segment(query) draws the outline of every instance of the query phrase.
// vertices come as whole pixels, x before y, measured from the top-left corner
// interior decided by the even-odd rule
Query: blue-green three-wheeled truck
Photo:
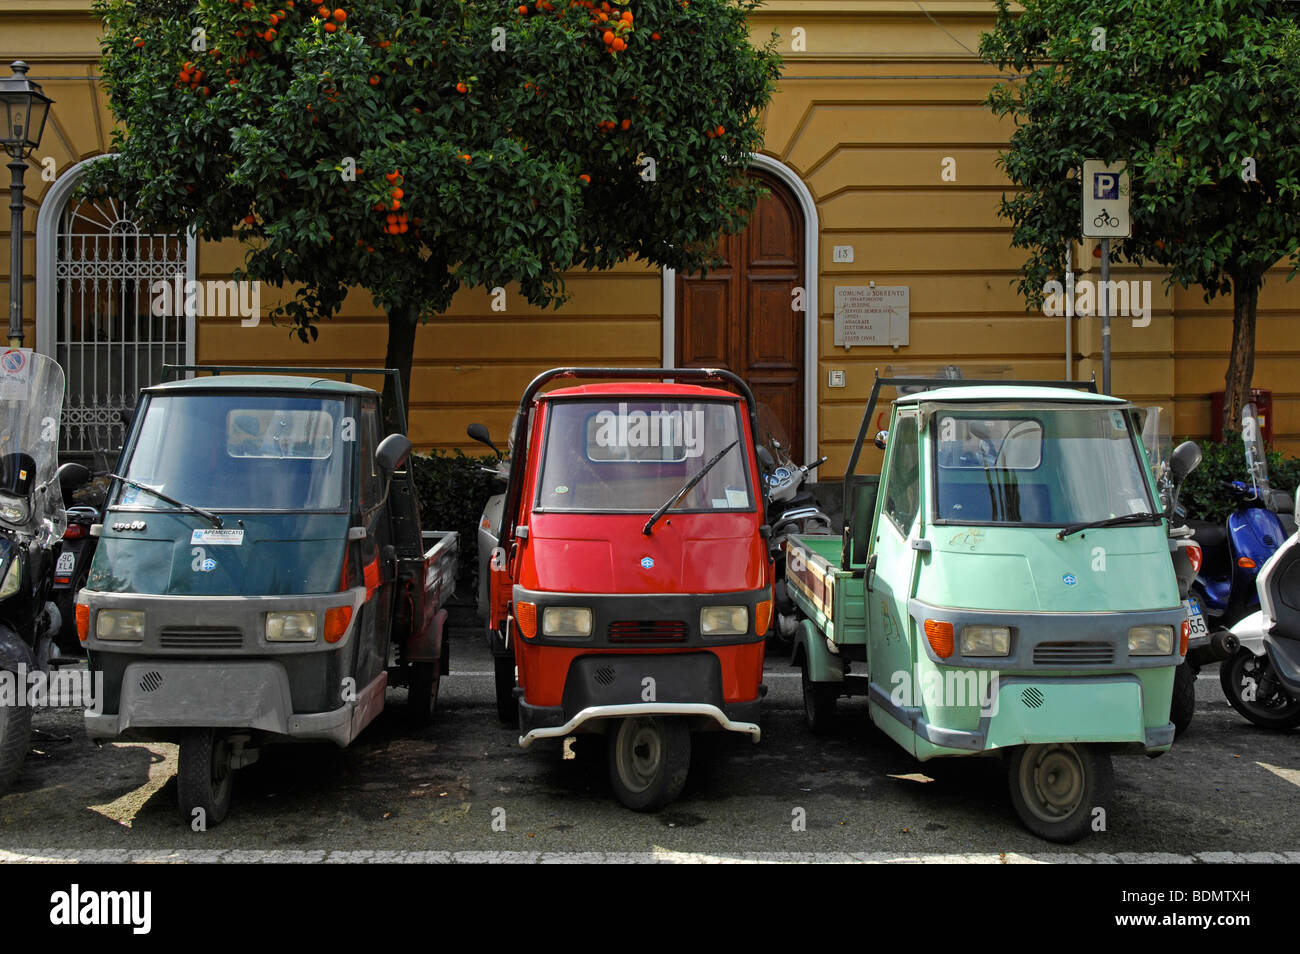
[[[232,771],[255,760],[266,741],[327,740],[347,746],[383,708],[388,685],[406,685],[411,712],[422,724],[432,720],[441,675],[449,670],[443,604],[456,585],[457,535],[421,530],[398,373],[373,369],[238,368],[202,366],[170,369],[203,375],[144,388],[112,483],[87,584],[78,595],[77,623],[91,669],[103,677],[102,704],[85,715],[91,739],[179,742],[178,786],[181,815],[193,827],[218,824],[229,810]],[[351,382],[357,374],[387,374],[397,396],[397,428],[385,436],[378,392]]]
[[[1106,825],[1113,753],[1162,754],[1174,740],[1170,712],[1175,668],[1187,653],[1188,611],[1178,592],[1159,495],[1140,437],[1139,408],[1086,386],[877,378],[845,474],[844,535],[796,535],[787,546],[787,581],[797,615],[792,662],[801,668],[806,718],[815,732],[830,727],[841,695],[865,695],[871,720],[917,759],[978,754],[1007,756],[1011,799],[1026,828],[1049,840],[1072,841]],[[873,438],[887,452],[880,476],[859,472],[883,387],[897,388],[889,426]],[[1170,461],[1174,480],[1182,480],[1200,455],[1190,443]]]

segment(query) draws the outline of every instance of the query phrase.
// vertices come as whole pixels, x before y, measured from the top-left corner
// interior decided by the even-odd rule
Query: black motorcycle
[[[60,612],[50,597],[66,524],[63,500],[91,477],[88,469],[74,462],[58,467],[58,431],[64,388],[63,370],[47,356],[12,349],[0,355],[0,621],[0,741],[0,794],[4,793],[16,777],[27,754],[31,733],[32,712],[28,690],[33,677],[48,673],[54,655],[53,641],[61,626]]]

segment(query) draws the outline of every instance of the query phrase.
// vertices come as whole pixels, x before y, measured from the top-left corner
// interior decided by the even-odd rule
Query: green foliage
[[[1244,447],[1240,432],[1229,431],[1221,443],[1200,442],[1203,457],[1200,465],[1188,478],[1180,492],[1179,501],[1191,518],[1217,522],[1223,522],[1236,505],[1236,498],[1226,485],[1233,480],[1248,480]],[[1272,488],[1294,494],[1300,482],[1300,459],[1283,457],[1278,451],[1268,451],[1269,482]]]
[[[497,463],[494,455],[468,457],[457,449],[452,456],[436,450],[430,456],[412,455],[410,459],[421,511],[421,524],[424,530],[454,530],[459,533],[460,559],[457,590],[462,594],[474,594],[477,583],[477,526],[488,498],[504,491],[505,484],[482,470]]]
[[[1300,4],[1274,0],[1024,0],[1022,14],[1014,13],[1009,0],[998,0],[997,30],[981,37],[981,53],[987,60],[1020,75],[992,90],[987,101],[996,116],[1010,116],[1017,125],[1000,163],[1019,190],[1001,201],[1001,214],[1014,223],[1014,246],[1032,250],[1019,286],[1031,309],[1041,305],[1044,282],[1062,271],[1067,244],[1081,235],[1079,168],[1086,157],[1129,162],[1133,237],[1112,242],[1112,257],[1140,264],[1150,260],[1168,271],[1168,284],[1201,285],[1208,300],[1239,285],[1255,285],[1269,267],[1287,258],[1300,265]],[[1257,182],[1242,179],[1246,159],[1254,159]],[[1099,49],[1097,29],[1104,30],[1104,49]]]
[[[194,228],[206,240],[238,236],[249,251],[240,277],[298,289],[270,318],[287,318],[303,341],[315,335],[315,323],[338,312],[349,286],[365,287],[386,311],[424,320],[445,309],[458,288],[517,284],[532,305],[558,305],[564,298],[563,271],[608,268],[631,256],[689,272],[711,263],[718,233],[741,229],[761,190],[742,171],[762,142],[759,113],[770,100],[781,62],[773,51],[751,45],[746,18],[756,0],[634,0],[635,23],[618,28],[622,52],[602,39],[618,15],[563,0],[519,7],[501,0],[374,0],[345,6],[345,21],[323,20],[308,0],[95,0],[107,28],[102,42],[104,83],[120,126],[113,137],[118,159],[95,164],[83,192],[111,189],[125,196],[138,217],[155,228]]]

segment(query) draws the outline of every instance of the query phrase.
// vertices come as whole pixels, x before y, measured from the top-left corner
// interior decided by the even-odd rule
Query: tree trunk
[[[402,410],[408,417],[411,397],[411,371],[417,326],[414,311],[407,308],[394,308],[388,314],[388,336],[384,367],[398,370],[400,375],[403,404]],[[386,377],[382,397],[383,416],[386,432],[391,433],[401,430],[396,408],[396,396],[393,392],[391,379]]]
[[[1256,317],[1261,278],[1252,274],[1244,275],[1233,275],[1233,303],[1234,309],[1232,346],[1228,368],[1225,377],[1225,395],[1222,424],[1224,432],[1241,430],[1242,407],[1250,401],[1255,352]]]

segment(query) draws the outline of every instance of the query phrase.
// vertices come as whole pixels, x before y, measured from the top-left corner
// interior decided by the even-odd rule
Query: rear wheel
[[[640,716],[621,719],[608,746],[609,777],[616,795],[624,805],[636,811],[657,812],[677,798],[685,783],[689,768],[691,745],[689,728],[683,719]]]
[[[516,684],[515,673],[515,661],[513,655],[507,656],[494,656],[494,670],[497,713],[500,720],[508,725],[518,722],[517,703],[514,694]]]
[[[1093,746],[1075,743],[1047,743],[1017,747],[1011,754],[1009,765],[1009,784],[1012,803],[1021,821],[1031,832],[1048,841],[1066,843],[1077,841],[1089,833],[1094,817],[1104,819],[1113,791],[1113,771],[1110,754]],[[1097,816],[1097,808],[1103,809],[1103,814]]]
[[[4,795],[17,776],[26,757],[30,743],[31,733],[32,711],[30,706],[0,705],[0,796]]]
[[[1242,648],[1220,664],[1220,682],[1225,695],[1234,709],[1254,724],[1271,729],[1289,729],[1300,725],[1300,700],[1289,696],[1276,678],[1266,654],[1257,655],[1247,648]]]
[[[838,722],[837,703],[839,689],[838,684],[812,681],[806,659],[801,666],[801,680],[805,720],[808,727],[814,734],[822,735],[833,731]]]
[[[1197,677],[1190,664],[1184,662],[1176,667],[1175,672],[1170,717],[1175,729],[1175,735],[1181,735],[1188,727],[1192,721],[1195,709],[1195,686]]]
[[[441,662],[413,662],[410,667],[408,688],[407,711],[414,724],[420,727],[425,727],[434,723],[436,716],[436,709],[440,684]]]
[[[230,767],[231,751],[228,734],[211,729],[188,729],[181,737],[178,765],[178,803],[182,820],[194,830],[205,830],[222,822],[228,813],[232,797],[234,770]]]

